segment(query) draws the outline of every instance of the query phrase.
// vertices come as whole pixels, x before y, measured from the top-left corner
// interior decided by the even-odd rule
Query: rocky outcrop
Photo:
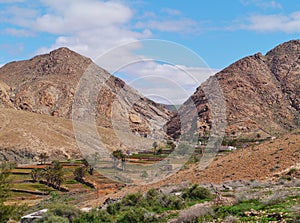
[[[286,132],[296,128],[300,126],[300,120],[299,116],[300,108],[300,40],[287,42],[279,46],[269,52],[264,56],[260,53],[242,59],[236,62],[215,75],[223,92],[225,100],[227,121],[226,136],[236,138],[263,138]],[[198,131],[202,135],[206,133],[209,134],[212,124],[211,107],[203,90],[204,82],[190,98],[195,104],[198,113],[197,122]],[[167,124],[168,130],[168,134],[176,138],[181,134],[180,129],[180,119],[177,114]],[[187,102],[179,109],[179,113],[190,113],[186,109]]]
[[[12,96],[13,96],[12,93],[12,89],[6,84],[2,82],[0,82],[0,107],[3,108],[13,108],[14,106],[14,105],[11,100]]]

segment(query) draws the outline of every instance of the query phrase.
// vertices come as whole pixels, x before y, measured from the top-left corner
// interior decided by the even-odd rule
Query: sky
[[[64,46],[91,58],[98,64],[124,80],[143,94],[159,102],[175,104],[179,104],[186,100],[205,79],[239,59],[259,52],[266,53],[280,43],[299,38],[300,30],[300,0],[212,0],[208,1],[190,0],[166,0],[162,1],[126,0],[111,1],[93,0],[0,0],[0,66],[12,61],[28,59],[38,54],[47,53],[52,50]],[[110,62],[116,62],[120,67],[100,61],[107,54],[111,55]],[[188,60],[196,55],[201,59],[193,64]],[[168,56],[153,56],[167,52]],[[153,42],[142,42],[147,39],[156,40]],[[119,60],[124,60],[122,64]]]

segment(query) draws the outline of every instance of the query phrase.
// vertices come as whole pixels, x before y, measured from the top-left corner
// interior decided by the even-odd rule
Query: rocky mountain
[[[227,119],[226,136],[230,138],[251,139],[262,139],[267,137],[274,136],[295,129],[300,126],[300,40],[295,40],[279,45],[265,55],[259,53],[246,57],[234,63],[218,73],[200,86],[184,105],[180,108],[178,113],[171,118],[167,125],[169,134],[176,138],[181,134],[180,129],[180,119],[179,114],[189,114],[189,106],[187,106],[191,101],[195,104],[198,114],[196,124],[201,135],[209,134],[212,124],[212,109],[204,89],[213,78],[217,80],[220,87],[222,89],[225,102]]]
[[[41,114],[45,114],[70,119],[72,115],[72,105],[76,89],[79,82],[84,73],[92,67],[95,73],[95,77],[101,79],[101,84],[95,106],[96,120],[97,125],[110,128],[112,127],[112,112],[122,117],[127,119],[132,131],[144,136],[148,135],[154,132],[159,133],[162,126],[169,118],[171,114],[165,107],[154,102],[142,96],[136,91],[125,84],[122,80],[111,75],[106,71],[95,65],[91,60],[76,53],[66,48],[61,48],[44,55],[37,56],[29,60],[17,62],[12,62],[4,66],[0,70],[0,95],[1,107],[10,108]]]
[[[21,157],[19,150],[31,157],[36,157],[39,152],[45,151],[56,157],[78,157],[79,150],[76,145],[74,133],[72,133],[72,118],[77,119],[72,112],[74,99],[77,103],[77,108],[83,105],[80,100],[86,100],[85,95],[79,97],[75,100],[76,92],[79,96],[82,89],[76,89],[86,73],[93,74],[94,79],[89,81],[98,83],[96,91],[91,93],[95,94],[95,100],[92,105],[94,117],[98,132],[104,142],[111,149],[128,148],[135,149],[134,145],[125,145],[114,130],[122,130],[122,125],[126,125],[128,132],[121,135],[127,139],[129,144],[135,140],[131,137],[147,138],[164,137],[163,126],[171,116],[171,112],[164,107],[142,96],[138,92],[127,85],[122,80],[111,75],[106,71],[95,64],[90,59],[80,55],[66,48],[61,48],[46,54],[37,56],[29,60],[9,63],[0,68],[0,117],[10,122],[1,127],[2,135],[0,135],[0,152],[3,158],[12,157],[17,160]],[[153,144],[149,142],[139,146],[141,148]],[[88,91],[90,86],[84,86]],[[48,141],[48,136],[53,138]],[[48,120],[48,116],[53,119]],[[16,152],[7,152],[12,150]]]

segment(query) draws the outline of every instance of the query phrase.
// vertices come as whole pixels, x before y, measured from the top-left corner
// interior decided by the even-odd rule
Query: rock
[[[132,123],[137,124],[141,124],[142,122],[141,118],[137,115],[135,114],[130,114],[129,117],[129,119]]]

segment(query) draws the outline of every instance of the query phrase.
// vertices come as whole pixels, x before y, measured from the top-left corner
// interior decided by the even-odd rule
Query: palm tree
[[[81,167],[76,168],[73,173],[74,175],[75,180],[80,181],[78,182],[82,181],[86,173],[86,171],[85,167],[81,166]]]
[[[61,164],[60,165],[59,161],[53,161],[51,165],[50,166],[43,169],[41,173],[42,176],[45,180],[47,184],[47,185],[56,187],[60,187],[60,186],[64,179],[63,176],[63,172]]]
[[[117,166],[117,161],[120,160],[122,161],[122,168],[123,172],[125,170],[126,156],[121,150],[115,150],[115,152],[114,150],[112,154],[113,158],[113,165],[115,169]]]
[[[38,169],[33,169],[31,172],[31,177],[34,182],[36,182],[40,180],[41,176],[41,171]]]
[[[41,164],[45,164],[47,159],[49,158],[49,157],[46,152],[44,152],[40,154],[39,157]]]

